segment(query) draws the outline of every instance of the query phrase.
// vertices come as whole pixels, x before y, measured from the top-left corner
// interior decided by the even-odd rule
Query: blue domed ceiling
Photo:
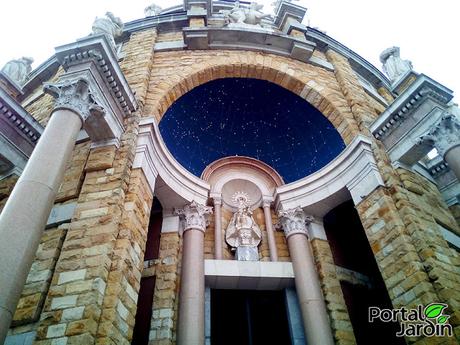
[[[197,87],[181,97],[170,107],[160,122],[159,126],[161,134],[168,148],[179,163],[195,175],[200,176],[205,167],[219,158],[236,155],[253,157],[266,163],[275,169],[283,178],[286,183],[292,182],[315,172],[335,158],[345,147],[343,140],[328,120],[317,110],[302,98],[275,84],[261,80],[241,78],[217,79]]]

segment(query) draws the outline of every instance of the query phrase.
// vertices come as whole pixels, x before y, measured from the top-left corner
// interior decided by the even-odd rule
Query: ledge
[[[308,62],[316,46],[314,42],[300,40],[280,33],[277,33],[270,29],[258,28],[242,28],[229,27],[217,28],[207,27],[197,28],[187,27],[183,29],[184,41],[188,49],[221,49],[261,51],[293,58],[304,62]]]
[[[212,288],[223,289],[240,289],[263,290],[279,290],[288,287],[294,286],[294,275],[292,263],[288,262],[238,261],[236,260],[205,260],[205,277],[206,285]]]

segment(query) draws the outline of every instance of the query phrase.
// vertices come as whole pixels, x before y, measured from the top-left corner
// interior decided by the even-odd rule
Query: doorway
[[[236,344],[243,345],[291,344],[286,306],[285,294],[283,290],[275,291],[245,290],[223,290],[213,289],[211,292],[211,345],[232,345]]]

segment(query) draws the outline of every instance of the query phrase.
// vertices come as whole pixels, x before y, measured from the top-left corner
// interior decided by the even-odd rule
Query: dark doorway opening
[[[287,345],[291,344],[285,300],[285,296],[283,291],[228,290],[211,290],[211,341],[212,345],[263,345],[272,344]]]
[[[149,341],[149,334],[151,323],[153,299],[155,287],[156,277],[154,276],[150,276],[141,278],[140,287],[137,305],[137,310],[135,318],[135,323],[133,331],[132,345],[147,345]],[[157,259],[159,255],[162,220],[162,207],[158,199],[154,198],[149,221],[146,245],[144,256],[144,261]]]
[[[358,345],[376,344],[376,338],[380,344],[406,345],[405,339],[396,337],[399,327],[398,323],[376,321],[371,324],[368,320],[368,307],[373,306],[388,309],[393,309],[389,296],[358,214],[352,201],[347,201],[330,211],[323,219],[326,233],[332,252],[335,264],[343,268],[360,273],[369,278],[370,286],[366,285],[352,284],[346,281],[341,281],[341,286],[356,339]]]

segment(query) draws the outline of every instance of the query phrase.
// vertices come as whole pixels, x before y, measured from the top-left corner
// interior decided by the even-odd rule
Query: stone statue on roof
[[[114,16],[111,12],[107,12],[106,17],[98,18],[97,16],[93,23],[92,28],[92,35],[98,35],[102,34],[106,36],[106,37],[114,48],[115,46],[115,39],[121,36],[123,32],[124,25],[120,18]]]
[[[162,9],[162,8],[154,3],[150,4],[152,5],[147,6],[144,10],[145,17],[155,16],[160,14]]]
[[[31,64],[34,62],[33,58],[29,57],[22,57],[19,59],[15,59],[10,61],[5,64],[1,71],[20,86],[23,86],[27,80],[27,76],[32,70]]]
[[[260,5],[256,2],[251,2],[249,8],[240,7],[239,1],[237,0],[231,10],[224,10],[220,13],[223,13],[226,20],[227,26],[232,27],[259,26],[263,18],[271,16],[268,14],[264,14],[261,10],[264,5]]]
[[[407,72],[412,70],[413,67],[411,61],[407,60],[402,60],[400,57],[400,48],[396,46],[385,49],[380,55],[380,60],[383,65],[383,71],[389,78],[392,83],[394,82]]]

